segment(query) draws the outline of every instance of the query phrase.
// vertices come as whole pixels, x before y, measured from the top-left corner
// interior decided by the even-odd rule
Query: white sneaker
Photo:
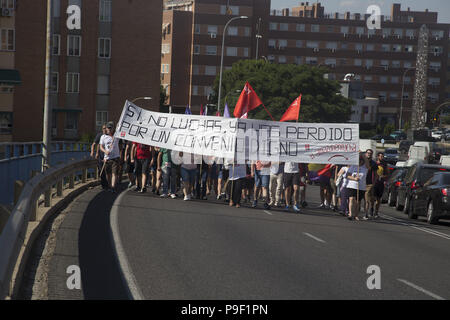
[[[185,196],[184,199],[184,201],[189,201],[190,200],[188,196]]]
[[[165,193],[161,195],[160,194],[160,198],[168,198],[169,197],[167,193],[166,195]]]
[[[170,196],[172,199],[176,199],[177,197],[177,195],[175,194],[170,194]]]

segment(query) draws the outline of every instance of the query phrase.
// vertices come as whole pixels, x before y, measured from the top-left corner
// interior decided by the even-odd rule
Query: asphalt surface
[[[250,208],[250,203],[238,209],[229,207],[226,203],[213,200],[207,201],[198,200],[186,202],[181,199],[161,199],[149,193],[141,194],[129,190],[116,202],[118,233],[123,250],[121,258],[127,260],[129,269],[144,299],[267,299],[271,300],[288,299],[450,299],[450,223],[444,221],[439,226],[429,226],[423,220],[413,221],[386,205],[381,206],[382,219],[367,221],[351,221],[329,210],[317,209],[319,200],[317,187],[309,187],[307,191],[308,207],[302,210],[302,214],[286,213],[281,209],[263,210],[261,203],[257,209]],[[381,289],[368,290],[367,282],[372,273],[367,273],[368,266],[379,266],[381,273]],[[104,215],[102,219],[90,217],[98,223],[104,223]],[[95,258],[95,251],[85,256]],[[104,233],[104,226],[98,226]]]

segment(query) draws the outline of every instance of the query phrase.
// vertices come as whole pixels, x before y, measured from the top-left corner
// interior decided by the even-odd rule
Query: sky
[[[323,0],[319,1],[325,8],[325,13],[331,13],[335,12],[344,13],[349,10],[352,13],[359,13],[364,14],[370,4],[378,5],[381,9],[383,15],[390,16],[392,3],[401,3],[401,10],[406,10],[409,6],[411,11],[425,11],[428,7],[429,11],[438,12],[438,23],[450,23],[450,0],[398,0],[394,1],[390,0]],[[290,8],[298,5],[302,2],[308,2],[305,0],[272,0],[271,2],[272,9]],[[309,4],[316,2],[316,0],[308,0]]]

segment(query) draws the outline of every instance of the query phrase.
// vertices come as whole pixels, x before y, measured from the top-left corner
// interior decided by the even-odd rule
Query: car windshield
[[[443,174],[442,177],[442,184],[446,185],[450,185],[450,174]]]

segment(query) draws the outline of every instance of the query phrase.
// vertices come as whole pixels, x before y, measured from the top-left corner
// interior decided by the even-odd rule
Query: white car
[[[442,139],[443,132],[441,131],[436,131],[431,133],[432,137],[440,140]]]

